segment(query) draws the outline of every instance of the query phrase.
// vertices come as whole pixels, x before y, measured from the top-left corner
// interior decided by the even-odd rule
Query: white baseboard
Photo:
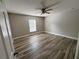
[[[45,32],[43,31],[39,31],[41,32],[37,32],[24,35],[13,38],[14,40],[17,39],[22,38],[28,36],[29,36],[40,33]]]
[[[47,33],[56,35],[66,37],[71,39],[78,40],[78,38],[74,37],[72,37],[60,34],[53,33],[45,31]]]
[[[30,36],[34,34],[41,33],[43,32],[56,35],[65,37],[77,40],[79,39],[75,37],[72,37],[60,34],[53,33],[45,31],[40,31],[42,32],[31,33],[33,34],[24,35],[13,38],[14,39],[18,39],[23,37]]]

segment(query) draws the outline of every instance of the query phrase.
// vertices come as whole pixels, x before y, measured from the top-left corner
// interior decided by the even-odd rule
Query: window
[[[30,32],[32,32],[36,31],[36,20],[32,19],[34,20],[29,20],[29,24]]]

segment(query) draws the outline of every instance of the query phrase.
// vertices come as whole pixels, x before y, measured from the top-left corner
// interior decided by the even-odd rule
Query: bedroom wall
[[[25,35],[30,34],[29,25],[28,20],[33,19],[37,20],[36,21],[36,25],[37,23],[36,28],[37,26],[37,31],[35,32],[39,32],[44,31],[44,18],[42,17],[37,17],[24,15],[12,13],[8,13],[11,27],[12,34],[13,38]]]
[[[58,35],[63,36],[64,36],[75,39],[78,38],[79,26],[79,11],[77,10],[71,10],[67,11],[59,13],[52,14],[52,15],[45,18],[45,28],[46,32]]]

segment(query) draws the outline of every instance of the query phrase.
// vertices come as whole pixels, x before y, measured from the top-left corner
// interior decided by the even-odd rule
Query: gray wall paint
[[[37,24],[36,27],[37,25],[37,32],[44,31],[44,18],[31,16],[22,15],[20,14],[8,13],[9,14],[9,18],[12,32],[13,38],[20,36],[25,35],[30,33],[29,28],[28,20],[33,19],[35,19]]]
[[[66,11],[61,13],[53,14],[52,15],[47,17],[45,21],[45,27],[46,31],[52,33],[60,35],[68,36],[69,37],[78,38],[79,24],[79,12],[77,10],[73,10],[71,11]]]

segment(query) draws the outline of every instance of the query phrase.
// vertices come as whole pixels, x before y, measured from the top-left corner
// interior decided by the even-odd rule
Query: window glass
[[[29,24],[30,32],[32,32],[36,31],[36,20],[29,20]]]

